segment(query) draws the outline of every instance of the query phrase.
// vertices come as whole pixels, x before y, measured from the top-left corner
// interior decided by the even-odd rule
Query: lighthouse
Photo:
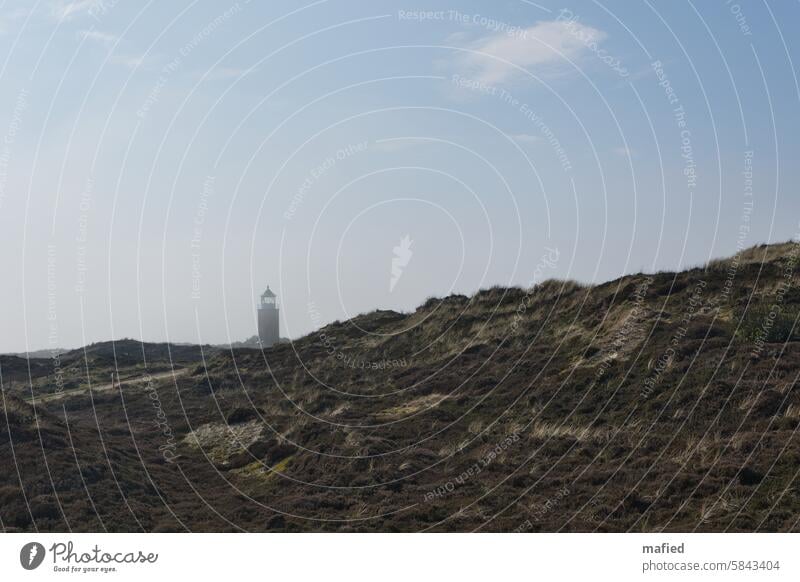
[[[279,342],[279,311],[275,295],[268,286],[266,290],[262,295],[258,310],[258,332],[259,338],[262,348],[270,347]]]

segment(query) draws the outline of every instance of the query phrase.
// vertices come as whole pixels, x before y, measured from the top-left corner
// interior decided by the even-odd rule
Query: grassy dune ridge
[[[475,531],[714,531],[797,531],[800,508],[798,487],[800,400],[796,384],[800,363],[798,245],[789,243],[751,248],[736,256],[683,272],[631,275],[597,286],[549,280],[531,289],[494,288],[463,296],[430,299],[412,313],[378,311],[327,326],[310,335],[265,351],[121,342],[98,344],[60,355],[58,371],[51,360],[2,356],[3,399],[0,420],[0,520],[5,531]]]

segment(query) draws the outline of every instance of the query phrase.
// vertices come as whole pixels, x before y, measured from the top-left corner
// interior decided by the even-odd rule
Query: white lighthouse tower
[[[261,296],[258,312],[258,334],[262,348],[270,347],[279,342],[279,311],[275,295],[268,286],[266,290]]]

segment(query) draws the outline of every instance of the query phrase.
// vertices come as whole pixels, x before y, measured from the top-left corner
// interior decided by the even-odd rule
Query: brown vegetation
[[[268,349],[204,350],[205,366],[199,347],[144,344],[130,341],[96,345],[60,356],[64,387],[59,387],[50,361],[2,358],[3,398],[0,416],[0,522],[6,531],[239,531],[628,531],[797,531],[800,513],[798,425],[800,421],[798,318],[800,299],[795,272],[796,244],[750,248],[737,257],[677,274],[635,275],[593,287],[551,280],[531,290],[494,288],[473,295],[429,300],[414,313],[375,312],[322,329],[336,350],[321,343],[319,333]],[[106,383],[115,371],[123,386],[104,391],[87,389],[89,381]],[[72,392],[54,400],[46,396],[65,390]],[[159,374],[172,369],[187,370],[181,375]]]

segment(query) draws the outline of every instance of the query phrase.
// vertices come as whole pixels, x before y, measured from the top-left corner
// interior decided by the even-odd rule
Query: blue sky
[[[800,205],[796,191],[800,93],[792,61],[799,60],[793,26],[800,12],[795,2],[354,2],[149,2],[81,0],[0,3],[0,242],[8,278],[0,291],[4,325],[0,352],[82,344],[116,337],[216,343],[243,339],[255,333],[255,299],[268,283],[278,294],[283,310],[282,335],[296,337],[324,323],[378,308],[410,310],[429,297],[499,285],[527,285],[550,276],[598,283],[631,272],[680,269],[737,252],[737,244],[783,241],[797,236]],[[404,238],[406,257],[394,284],[391,267]],[[536,269],[557,248],[558,260]]]

